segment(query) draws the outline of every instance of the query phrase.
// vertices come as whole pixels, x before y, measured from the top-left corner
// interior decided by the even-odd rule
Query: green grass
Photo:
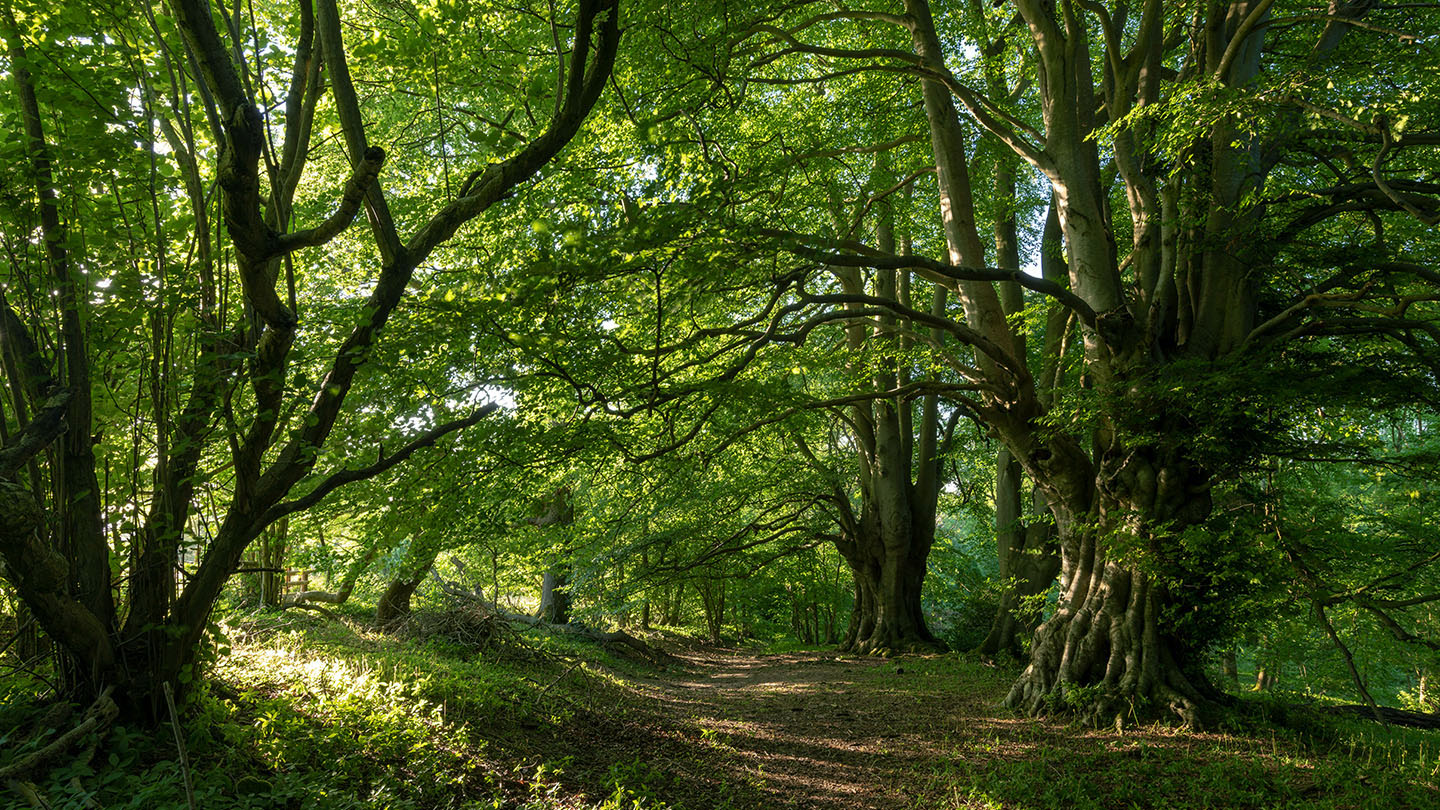
[[[586,773],[567,778],[574,759],[565,752],[584,740],[573,733],[577,725],[593,724],[595,706],[621,690],[620,678],[633,667],[589,647],[550,637],[523,637],[522,642],[477,652],[447,641],[404,641],[369,630],[363,623],[289,613],[260,615],[242,630],[231,629],[231,653],[216,662],[208,688],[193,696],[183,711],[197,806],[209,810],[252,808],[383,809],[434,808],[594,808],[607,810],[659,808],[644,772]],[[53,769],[36,788],[54,808],[83,808],[87,799],[107,808],[169,809],[188,806],[175,744],[167,726],[150,733],[116,725],[98,744],[92,760]],[[13,685],[0,712],[0,728],[24,729],[41,710]],[[35,747],[0,753],[0,765]],[[0,808],[19,796],[0,792]]]
[[[698,728],[686,718],[662,718],[634,690],[652,670],[575,640],[539,635],[479,650],[447,640],[403,640],[368,629],[363,613],[351,612],[341,621],[290,612],[259,615],[230,631],[231,653],[217,661],[211,682],[185,708],[185,743],[191,759],[197,806],[206,810],[249,808],[608,810],[733,810],[774,806],[764,775],[741,760],[757,742]],[[1440,808],[1440,734],[1295,711],[1266,698],[1250,700],[1251,711],[1228,730],[1200,734],[1164,727],[1098,730],[1013,716],[998,706],[1014,674],[958,655],[897,659],[856,670],[854,703],[882,697],[924,719],[924,751],[889,749],[880,755],[902,756],[896,796],[915,808],[1322,808]],[[119,725],[97,740],[89,760],[63,761],[36,784],[51,806],[162,809],[186,807],[181,771],[169,727],[147,732]],[[0,767],[44,740],[33,685],[14,678],[0,687]],[[0,807],[19,806],[17,793],[0,792]]]
[[[1114,731],[1014,716],[994,707],[992,717],[951,731],[944,737],[945,752],[914,777],[923,785],[915,808],[1006,808],[1010,810],[1144,808],[1289,808],[1402,810],[1440,808],[1440,733],[1333,717],[1302,710],[1275,711],[1272,699],[1246,699],[1226,730],[1201,733],[1160,725]],[[997,703],[1015,673],[992,670],[983,673],[962,658],[948,657],[928,662],[931,668],[952,669],[954,677],[990,694]]]

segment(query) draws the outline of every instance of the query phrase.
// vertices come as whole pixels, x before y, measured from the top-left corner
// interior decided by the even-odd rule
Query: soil
[[[883,810],[913,806],[928,771],[942,759],[947,740],[953,742],[958,729],[996,711],[985,699],[964,695],[953,680],[928,675],[922,659],[882,660],[841,656],[829,651],[759,656],[739,651],[680,652],[686,671],[645,678],[635,686],[654,714],[650,722],[706,744],[707,753],[680,761],[662,759],[685,807],[761,807],[820,809]],[[703,796],[717,785],[743,785],[730,796]]]

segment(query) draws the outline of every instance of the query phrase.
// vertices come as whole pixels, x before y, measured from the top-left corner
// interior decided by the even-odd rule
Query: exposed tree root
[[[946,645],[941,641],[934,639],[905,638],[885,639],[870,638],[854,643],[841,650],[863,656],[888,657],[910,654],[933,654],[947,651]]]
[[[1092,725],[1118,725],[1153,720],[1176,720],[1198,729],[1214,725],[1223,699],[1201,676],[1189,673],[1172,643],[1162,637],[1157,625],[1162,592],[1140,576],[1109,563],[1105,574],[1078,609],[1063,607],[1036,632],[1030,662],[1005,699],[1008,706],[1030,715],[1072,715]]]

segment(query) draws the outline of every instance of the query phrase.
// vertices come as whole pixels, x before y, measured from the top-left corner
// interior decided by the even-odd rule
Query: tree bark
[[[542,579],[542,592],[538,614],[541,619],[552,624],[567,624],[570,619],[571,605],[569,567],[568,560],[556,564],[544,573]]]
[[[1188,572],[1163,565],[1167,550],[1174,549],[1179,532],[1204,520],[1211,508],[1208,483],[1202,472],[1178,459],[1141,448],[1122,447],[1118,439],[1103,452],[1085,516],[1057,511],[1062,556],[1061,597],[1055,613],[1036,632],[1028,665],[1006,698],[1008,706],[1034,714],[1066,710],[1097,724],[1132,722],[1168,714],[1194,726],[1209,726],[1223,698],[1203,675],[1197,641],[1176,632],[1174,616],[1187,607],[1167,583],[1186,583]],[[1076,471],[1071,480],[1082,480],[1083,471]]]
[[[1003,653],[1019,658],[1021,636],[1034,631],[1040,623],[1041,611],[1026,602],[1049,590],[1060,570],[1060,555],[1053,524],[1044,513],[1048,511],[1043,495],[1035,493],[1029,523],[1020,527],[1008,539],[1012,542],[1002,553],[1001,577],[1007,582],[989,632],[977,651],[984,657],[993,657]],[[997,523],[1001,517],[997,509]]]
[[[551,563],[542,576],[541,593],[538,615],[542,620],[555,624],[567,624],[570,619],[572,600],[570,589],[571,580],[572,554],[569,533],[574,521],[574,507],[570,485],[561,485],[539,505],[539,512],[526,522],[540,529],[555,529],[560,536],[559,541],[550,551],[552,558]]]
[[[879,518],[872,513],[836,543],[849,566],[855,584],[855,600],[845,641],[840,646],[840,650],[862,654],[888,654],[940,650],[944,646],[929,630],[924,618],[921,599],[928,544],[913,543],[908,531],[893,531],[888,538],[882,536],[877,525]]]
[[[435,555],[431,555],[427,564],[412,574],[399,575],[393,578],[376,603],[376,623],[382,627],[389,627],[409,616],[411,612],[411,599],[433,564]]]
[[[259,544],[261,553],[260,566],[263,570],[260,575],[260,604],[264,607],[277,607],[281,605],[286,575],[285,561],[288,530],[288,518],[282,520],[262,533]]]

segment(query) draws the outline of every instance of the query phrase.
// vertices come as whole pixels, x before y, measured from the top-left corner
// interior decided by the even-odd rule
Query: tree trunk
[[[722,579],[717,580],[701,579],[696,584],[702,599],[705,615],[705,620],[708,636],[711,643],[717,645],[721,644],[726,602],[726,582]]]
[[[857,597],[843,650],[863,654],[889,654],[943,649],[944,645],[930,633],[923,614],[921,595],[934,535],[940,480],[941,435],[938,400],[933,394],[920,397],[918,421],[912,401],[887,395],[851,408],[850,422],[858,457],[860,511],[856,515],[847,493],[835,493],[841,531],[835,544],[852,571]],[[847,346],[857,354],[869,345],[894,354],[905,348],[895,333],[899,318],[882,313],[873,331],[857,324],[847,327]],[[891,353],[870,375],[872,391],[889,392],[912,373],[907,361]],[[877,300],[909,303],[910,290],[895,270],[880,270],[875,275],[872,292]],[[877,242],[882,252],[896,251],[891,208],[888,203],[878,205]],[[860,296],[865,290],[862,278],[851,269],[835,268],[834,273],[847,293]],[[937,285],[932,288],[931,313],[945,312],[946,290]],[[853,363],[850,370],[859,374],[864,365]]]
[[[338,590],[333,592],[319,591],[306,591],[289,595],[283,601],[287,604],[298,604],[316,602],[339,605],[345,603],[351,595],[358,580],[377,555],[381,547],[372,544],[349,566]]]
[[[651,611],[650,588],[645,589],[641,609],[641,620],[640,622],[642,631],[648,632],[651,628]],[[648,555],[648,549],[642,549],[642,570],[648,575],[651,570]]]
[[[286,579],[286,569],[285,565],[288,519],[283,519],[262,534],[259,543],[261,556],[259,565],[263,570],[260,575],[260,602],[263,607],[278,607],[282,602],[283,591]]]
[[[549,566],[542,576],[540,603],[537,616],[553,624],[565,624],[569,622],[571,607],[570,581],[571,577],[571,546],[568,533],[574,522],[574,507],[570,485],[562,484],[548,497],[536,505],[536,512],[527,522],[541,530],[553,529],[559,533],[559,543],[551,550],[552,558]]]
[[[568,561],[558,563],[545,572],[542,579],[542,592],[538,615],[542,620],[554,624],[569,624],[571,603],[569,575],[571,570]]]
[[[424,577],[429,568],[413,575],[395,577],[376,603],[376,623],[383,627],[388,627],[408,616],[411,611],[411,599]]]
[[[1143,448],[1119,452],[1117,442],[1104,454],[1086,516],[1058,509],[1062,556],[1061,596],[1055,614],[1036,631],[1028,665],[1007,696],[1007,705],[1034,714],[1067,710],[1099,725],[1175,715],[1191,726],[1207,726],[1222,697],[1204,677],[1198,644],[1177,631],[1173,619],[1191,610],[1165,583],[1186,583],[1189,572],[1161,566],[1167,552],[1177,549],[1176,536],[1185,527],[1195,525],[1209,513],[1210,501],[1205,479],[1198,471],[1174,459],[1156,459]]]
[[[1223,677],[1233,684],[1238,684],[1238,665],[1236,649],[1232,646],[1225,649],[1222,653],[1221,660]]]
[[[424,555],[416,566],[397,574],[377,602],[376,611],[376,623],[382,627],[388,627],[408,616],[411,611],[411,599],[420,584],[433,566],[439,549]]]
[[[1060,556],[1053,523],[1044,512],[1048,510],[1043,496],[1036,491],[1028,524],[1021,527],[1009,538],[1013,544],[1003,552],[1000,574],[1007,582],[989,632],[978,649],[981,656],[992,657],[1005,653],[1019,658],[1021,634],[1033,632],[1040,624],[1041,610],[1027,602],[1049,590],[1060,570]],[[997,508],[997,524],[1001,516]]]
[[[917,551],[909,541],[907,533],[886,542],[872,529],[871,533],[840,541],[842,554],[850,565],[856,594],[849,630],[840,650],[854,653],[887,655],[897,653],[941,650],[944,645],[930,633],[924,618],[921,603],[921,592],[925,570],[925,553]]]

